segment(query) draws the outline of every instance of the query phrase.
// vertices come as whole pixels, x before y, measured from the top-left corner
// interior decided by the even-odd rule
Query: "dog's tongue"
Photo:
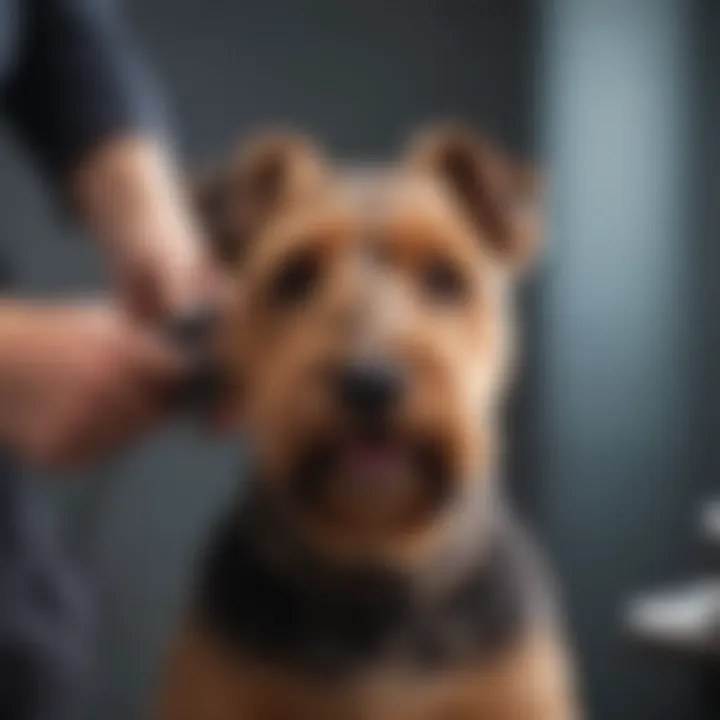
[[[404,449],[400,443],[382,439],[359,439],[351,442],[347,446],[345,458],[348,467],[356,478],[373,482],[384,482],[389,481],[403,471],[407,457]]]

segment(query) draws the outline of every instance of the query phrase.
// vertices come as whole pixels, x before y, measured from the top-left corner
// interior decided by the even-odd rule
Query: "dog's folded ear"
[[[464,126],[450,124],[427,130],[414,138],[410,145],[409,161],[414,168],[436,175],[447,187],[476,228],[480,236],[497,256],[514,267],[521,269],[529,265],[535,255],[542,236],[542,212],[544,184],[536,170],[511,160],[500,152],[488,141]]]
[[[326,175],[326,165],[319,152],[304,138],[289,134],[276,133],[263,135],[240,147],[225,165],[205,173],[198,178],[193,189],[194,202],[216,257],[223,263],[234,264],[240,261],[248,244],[276,214],[315,191]]]

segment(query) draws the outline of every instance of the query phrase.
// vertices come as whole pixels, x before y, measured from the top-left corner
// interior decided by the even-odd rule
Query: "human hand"
[[[196,306],[219,303],[224,279],[210,260],[201,243],[199,234],[170,213],[158,214],[143,219],[142,226],[126,232],[123,238],[110,250],[112,280],[120,300],[131,315],[137,319],[153,322],[180,315]]]
[[[143,434],[167,414],[172,393],[184,377],[184,363],[175,351],[117,309],[110,306],[90,305],[53,306],[35,304],[0,308],[0,438],[32,464],[61,469],[77,467],[96,461]]]

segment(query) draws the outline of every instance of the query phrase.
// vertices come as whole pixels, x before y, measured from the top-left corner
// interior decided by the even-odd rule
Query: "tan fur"
[[[236,304],[224,334],[230,375],[239,376],[252,393],[242,398],[248,424],[255,432],[256,451],[274,465],[269,475],[282,475],[284,461],[291,461],[308,434],[340,422],[317,375],[320,365],[379,345],[386,355],[404,363],[411,370],[413,390],[399,422],[410,432],[444,434],[458,465],[458,477],[473,482],[483,477],[493,461],[496,402],[501,396],[512,350],[512,329],[508,271],[477,238],[479,231],[457,212],[446,190],[431,176],[411,168],[388,176],[378,202],[362,198],[353,178],[340,177],[328,187],[298,204],[281,200],[281,209],[254,236],[237,272],[243,298]],[[322,266],[327,283],[321,297],[307,309],[289,316],[278,314],[265,300],[268,285],[283,262],[297,252],[312,254]],[[471,294],[464,306],[452,312],[425,310],[416,289],[428,265],[439,258],[464,272]],[[336,503],[332,512],[311,518],[308,532],[325,534],[325,548],[347,547],[360,539],[360,526]],[[407,520],[376,539],[388,551],[394,543],[401,554],[418,539],[411,526],[421,520],[420,535],[428,534],[423,497],[418,497]],[[361,266],[363,248],[375,233],[394,268],[388,281],[367,281]]]
[[[276,137],[258,144],[204,185],[201,202],[220,256],[231,265],[238,281],[238,299],[219,337],[218,350],[233,381],[267,481],[282,504],[284,472],[313,433],[342,429],[344,421],[329,399],[321,368],[371,348],[403,363],[410,373],[413,388],[395,420],[405,433],[434,433],[454,460],[453,480],[458,501],[439,514],[413,486],[402,498],[348,498],[342,482],[336,483],[314,512],[287,516],[301,535],[317,552],[351,561],[356,557],[378,558],[404,568],[416,566],[420,575],[461,524],[463,500],[477,495],[477,485],[493,482],[499,447],[499,410],[512,372],[515,344],[511,289],[519,270],[534,253],[540,231],[531,175],[467,132],[451,129],[422,137],[398,167],[347,174],[332,167],[304,142]],[[380,666],[343,680],[324,682],[235,655],[191,622],[173,649],[156,720],[576,720],[578,716],[564,643],[558,631],[540,626],[486,665],[423,676],[411,668]],[[321,268],[322,290],[302,309],[282,312],[269,299],[275,276],[296,253],[306,253]],[[430,265],[442,261],[462,275],[468,291],[464,302],[450,309],[434,306],[423,296],[422,281]],[[360,259],[369,248],[380,253],[390,270],[370,279]],[[461,535],[474,543],[478,532]]]
[[[164,685],[162,700],[154,720],[576,720],[580,717],[573,694],[572,681],[564,647],[553,634],[540,632],[492,663],[449,675],[424,677],[411,674],[401,668],[377,668],[371,675],[353,678],[351,682],[339,684],[327,681],[305,681],[277,669],[233,656],[196,628],[190,627],[185,630],[173,652]]]

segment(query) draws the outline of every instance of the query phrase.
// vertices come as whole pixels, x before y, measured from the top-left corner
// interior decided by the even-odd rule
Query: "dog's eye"
[[[320,260],[312,253],[303,253],[289,259],[280,267],[272,282],[271,293],[273,301],[282,305],[299,303],[307,299],[312,293],[318,282],[320,274]]]
[[[460,269],[447,261],[436,259],[425,267],[421,280],[423,289],[427,296],[436,301],[447,303],[458,302],[466,297],[468,290],[468,284],[467,279]]]

